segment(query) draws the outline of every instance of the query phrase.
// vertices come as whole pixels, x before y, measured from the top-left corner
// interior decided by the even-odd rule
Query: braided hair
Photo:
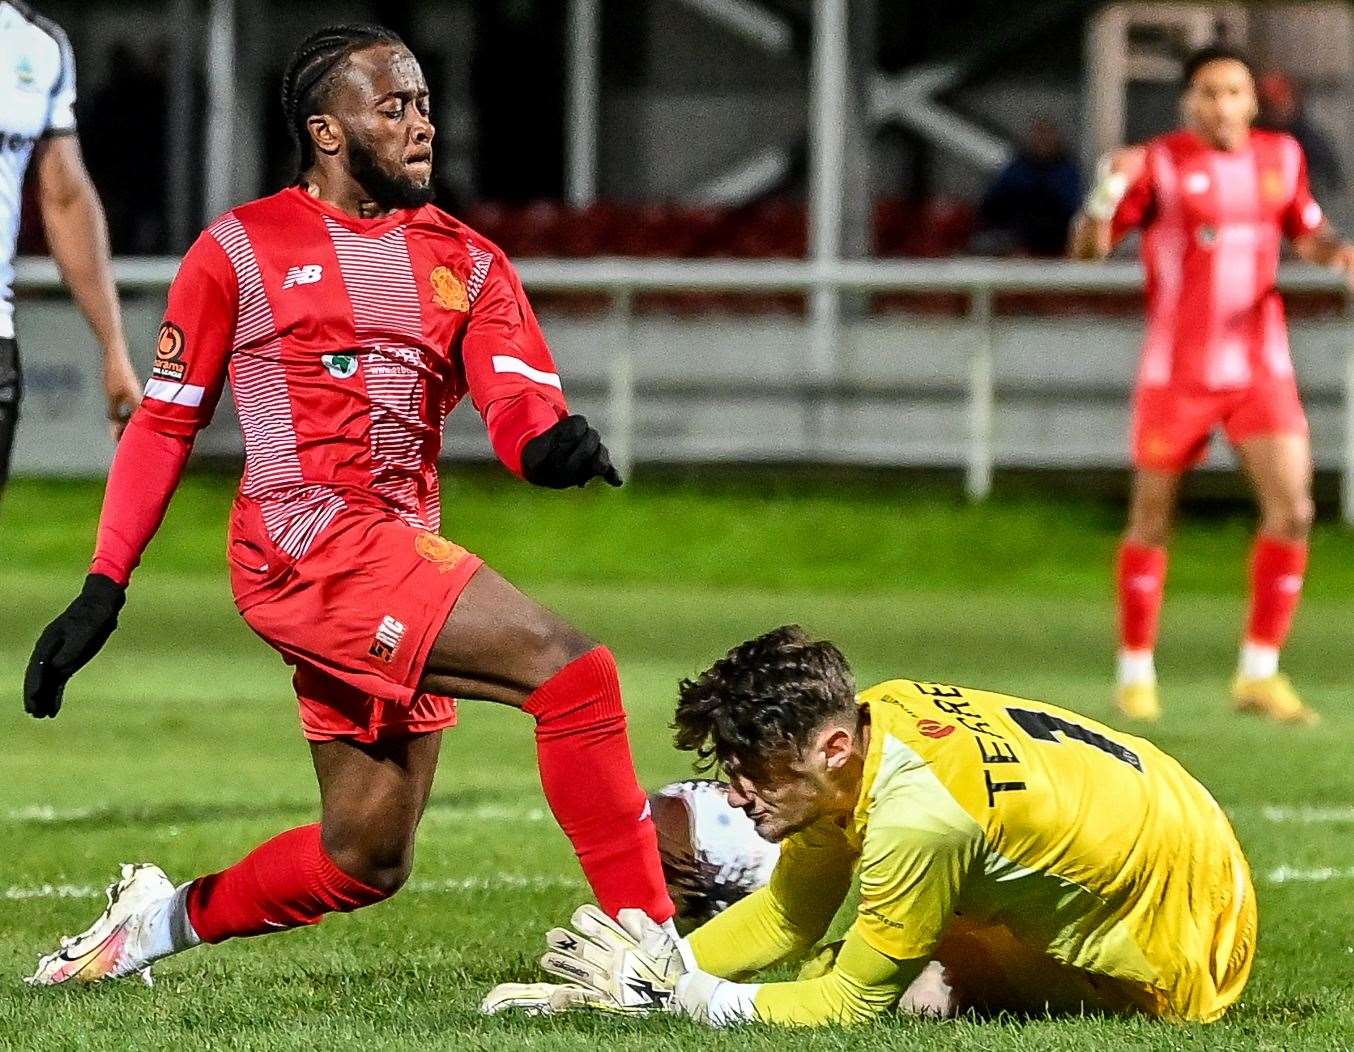
[[[386,44],[404,47],[404,41],[393,31],[375,24],[352,24],[327,27],[316,31],[302,41],[290,56],[282,77],[281,102],[288,130],[299,152],[299,171],[303,172],[313,165],[313,144],[306,126],[307,119],[322,110],[328,101],[328,95],[344,62],[353,53],[378,44]]]
[[[697,768],[708,770],[718,765],[757,778],[781,760],[802,755],[812,736],[828,719],[855,710],[855,680],[841,651],[830,642],[812,640],[798,625],[786,625],[739,645],[695,679],[681,680],[674,724],[676,747],[697,753]]]

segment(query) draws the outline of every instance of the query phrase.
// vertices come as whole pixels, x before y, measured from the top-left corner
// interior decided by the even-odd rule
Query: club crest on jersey
[[[286,273],[282,287],[284,290],[297,286],[313,284],[321,280],[323,272],[323,265],[313,264],[299,266],[292,266]]]
[[[28,56],[24,55],[19,58],[16,68],[17,85],[21,90],[30,91],[36,90],[36,79],[32,62]]]
[[[337,379],[349,379],[358,372],[359,360],[356,354],[350,353],[340,353],[338,354],[325,354],[321,356],[321,361],[329,374]]]
[[[154,377],[178,383],[183,381],[186,371],[186,364],[182,359],[185,343],[183,332],[178,326],[166,320],[160,328],[157,339],[155,360],[152,372]]]
[[[436,304],[447,311],[466,312],[469,308],[468,292],[465,285],[449,267],[439,265],[430,274],[429,281],[433,291],[433,297]]]

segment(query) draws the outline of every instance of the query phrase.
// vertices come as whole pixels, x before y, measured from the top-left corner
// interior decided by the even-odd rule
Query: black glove
[[[620,487],[622,482],[598,433],[582,415],[572,415],[558,422],[546,431],[532,439],[523,447],[522,460],[523,474],[527,481],[539,486],[560,489],[576,486],[582,487],[594,477],[600,477],[611,486]]]
[[[54,717],[60,709],[66,682],[98,653],[116,627],[118,614],[125,602],[126,590],[104,574],[89,574],[81,592],[65,611],[47,626],[37,641],[26,671],[24,683],[24,704],[26,712],[37,718]]]

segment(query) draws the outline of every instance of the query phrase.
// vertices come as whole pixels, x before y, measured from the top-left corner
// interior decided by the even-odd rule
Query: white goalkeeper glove
[[[573,1011],[590,1010],[628,1014],[647,1014],[646,1010],[621,1008],[609,1002],[605,996],[595,990],[574,984],[530,983],[503,983],[493,988],[483,1001],[479,1010],[486,1015],[493,1015],[506,1011],[518,1011],[530,1016],[547,1016]]]
[[[1112,168],[1112,159],[1107,156],[1099,162],[1096,174],[1096,181],[1083,206],[1083,211],[1086,216],[1099,222],[1107,222],[1112,219],[1129,187],[1131,181],[1127,173]]]
[[[579,906],[570,920],[574,930],[555,927],[545,937],[549,950],[541,959],[541,967],[547,972],[597,994],[613,1010],[649,1012],[666,1008],[678,979],[686,970],[677,941],[640,909],[622,909],[614,921],[594,905]]]

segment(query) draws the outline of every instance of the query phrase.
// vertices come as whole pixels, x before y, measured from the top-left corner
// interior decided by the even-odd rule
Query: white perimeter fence
[[[624,473],[636,459],[637,397],[699,397],[735,394],[734,411],[770,397],[801,411],[797,440],[759,447],[759,456],[828,461],[910,460],[964,467],[967,494],[977,501],[988,495],[997,458],[995,432],[1002,409],[1000,327],[1022,322],[993,314],[996,297],[1012,293],[1120,295],[1142,289],[1140,266],[1127,260],[1094,265],[1065,262],[953,261],[727,262],[600,259],[585,261],[523,260],[518,270],[529,293],[604,294],[611,306],[581,319],[546,318],[543,323],[558,353],[562,339],[584,358],[592,351],[592,388],[605,402],[607,442]],[[870,321],[920,344],[921,359],[899,379],[881,378],[879,362],[864,383],[844,359],[853,312],[837,310],[832,298],[885,293],[960,294],[968,305],[963,318],[946,320],[946,338],[937,341],[933,360],[926,343],[938,329],[905,314]],[[1318,443],[1319,458],[1341,472],[1341,517],[1354,524],[1354,328],[1350,324],[1350,299],[1337,276],[1307,266],[1284,266],[1279,284],[1286,293],[1342,293],[1343,314],[1322,326],[1324,354],[1320,366],[1331,411],[1328,442]],[[720,331],[759,330],[761,368],[745,370],[708,345],[713,331],[705,318],[685,328],[676,321],[660,332],[643,331],[650,319],[636,315],[636,298],[645,293],[804,293],[813,306],[806,317],[766,322],[734,315],[719,318]],[[871,399],[870,414],[892,400],[895,413],[912,393],[955,396],[962,432],[959,441],[903,458],[838,441],[834,413],[844,401]],[[178,267],[173,258],[116,260],[117,281],[122,291],[163,294]],[[1043,375],[1061,379],[1064,389],[1097,388],[1097,382],[1055,358],[1064,351],[1039,346],[1036,330],[1021,351],[1026,360],[1043,358]],[[54,293],[62,284],[50,260],[24,259],[19,261],[17,287],[21,293]],[[667,386],[637,379],[636,346],[646,342],[653,358],[655,340]],[[18,319],[26,364],[42,337],[25,332],[24,321],[51,304],[20,304]],[[1025,453],[1021,461],[1068,465],[1074,458],[1059,452],[1055,435],[1046,449]],[[738,457],[738,450],[696,441],[687,444],[686,456]],[[1126,338],[1123,321],[1084,319],[1080,342],[1115,324]],[[19,468],[62,470],[44,459],[36,442]],[[53,417],[68,407],[57,382],[47,403]],[[1097,394],[1126,401],[1126,382],[1121,378]],[[574,355],[559,353],[567,377],[573,375]],[[932,374],[949,378],[944,391],[932,381]],[[146,305],[158,323],[161,301]],[[68,367],[56,377],[74,383]],[[43,329],[41,317],[28,327]]]

